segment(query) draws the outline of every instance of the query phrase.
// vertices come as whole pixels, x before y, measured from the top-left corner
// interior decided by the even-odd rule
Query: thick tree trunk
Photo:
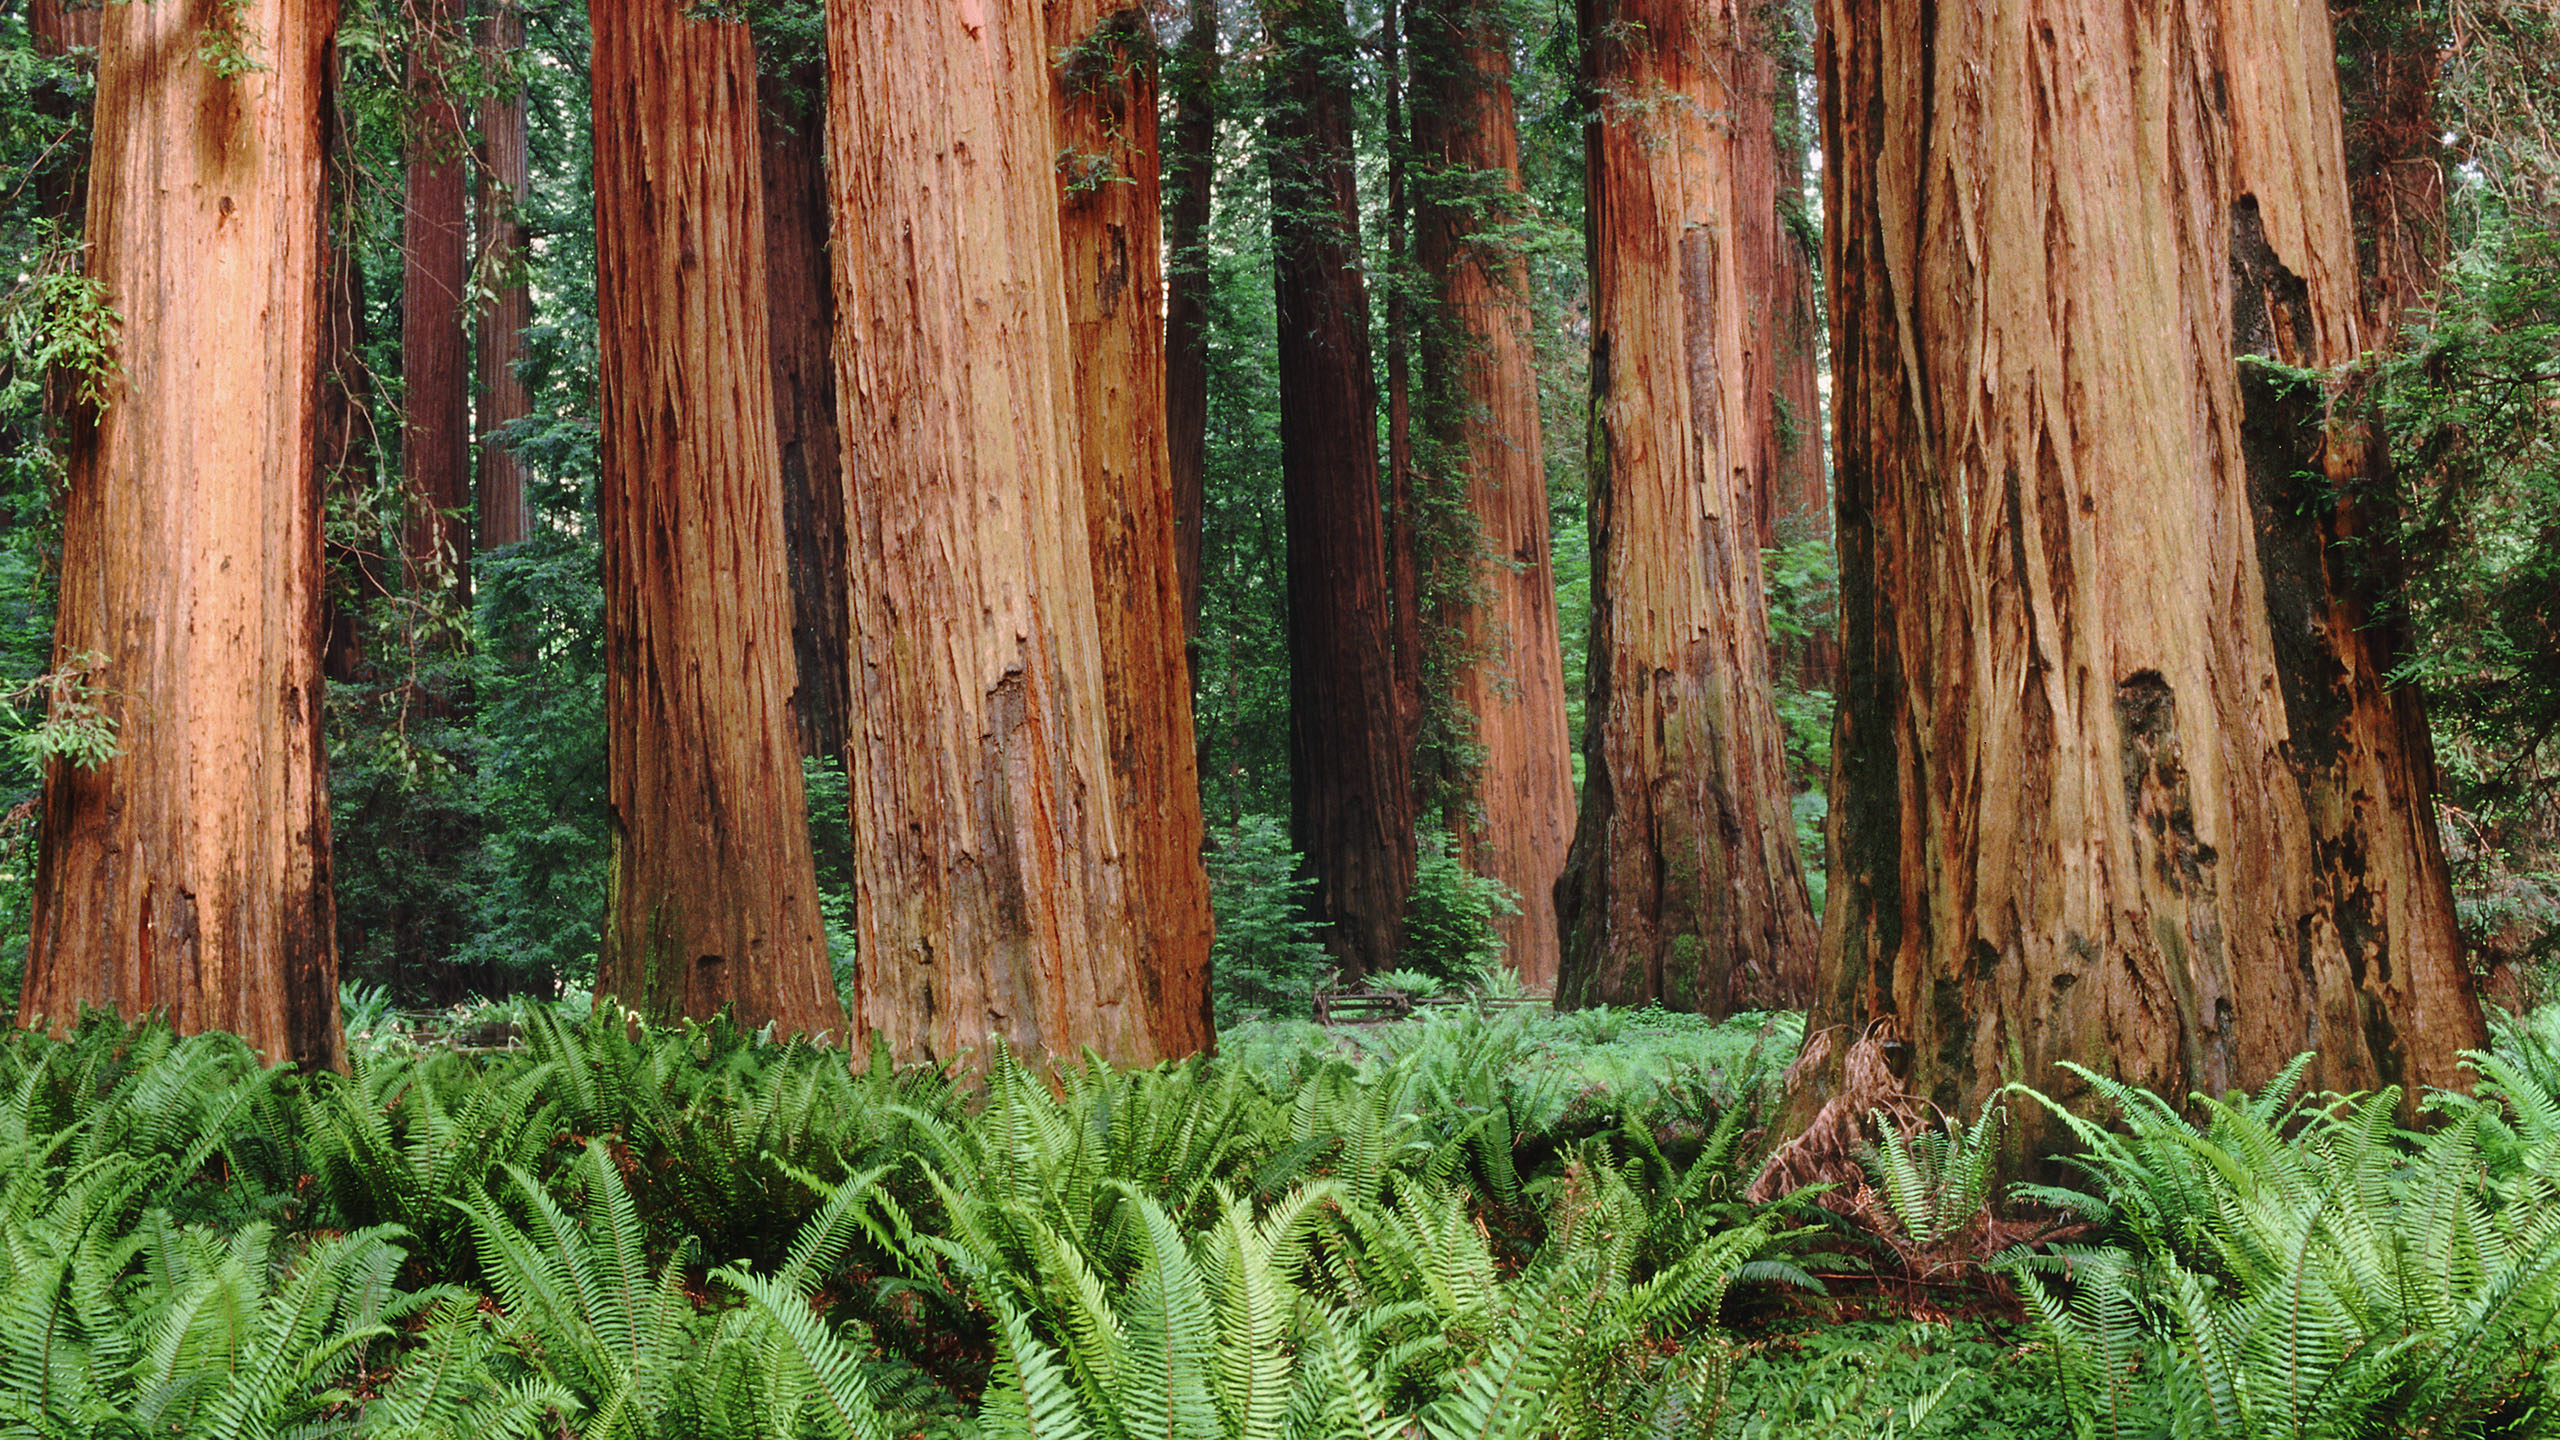
[[[1188,32],[1174,57],[1176,72],[1174,114],[1164,148],[1165,246],[1169,263],[1165,317],[1167,392],[1166,409],[1177,567],[1181,587],[1186,641],[1197,640],[1202,604],[1202,525],[1205,507],[1209,258],[1206,243],[1212,212],[1220,73],[1219,0],[1190,0]]]
[[[2287,413],[2239,352],[2325,365],[2356,353],[2355,271],[2326,12],[2303,0],[2207,0],[2146,11],[2036,3],[2007,21],[1971,8],[1829,0],[1823,40],[1844,603],[1844,680],[1832,873],[1819,991],[1792,1104],[1814,1133],[1763,1180],[1781,1184],[1894,1089],[1968,1115],[2009,1080],[2071,1096],[2070,1059],[2174,1096],[2261,1083],[2297,1051],[2318,1050],[2315,1087],[2456,1083],[2456,1055],[2483,1033],[2459,965],[2423,773],[2319,551],[2274,498],[2301,457],[2321,455],[2317,402]],[[2035,1153],[2052,1128],[2038,1115],[2016,1129],[2021,1153]]]
[[[418,31],[409,50],[408,84],[415,106],[404,148],[406,170],[402,235],[403,272],[401,355],[403,385],[404,587],[413,606],[467,594],[471,492],[465,299],[469,282],[464,154],[468,145],[462,110],[453,92],[451,73],[466,52],[459,0],[417,0]]]
[[[1814,926],[1796,848],[1771,672],[1750,465],[1755,441],[1745,397],[1744,332],[1749,314],[1735,233],[1737,144],[1722,118],[1738,104],[1726,81],[1750,40],[1740,4],[1692,6],[1668,0],[1585,0],[1588,82],[1600,106],[1588,138],[1593,298],[1591,510],[1593,644],[1582,813],[1558,896],[1564,951],[1557,996],[1562,1004],[1647,1003],[1708,1013],[1800,1003],[1810,981]]]
[[[1458,674],[1455,700],[1471,717],[1484,755],[1477,776],[1478,815],[1462,834],[1468,864],[1517,892],[1520,914],[1497,924],[1515,969],[1532,989],[1554,985],[1560,953],[1554,891],[1571,840],[1574,801],[1526,261],[1499,233],[1523,208],[1508,29],[1490,0],[1418,0],[1411,28],[1414,146],[1420,170],[1416,257],[1435,294],[1423,335],[1424,392],[1437,456],[1456,469],[1446,480],[1464,491],[1487,554],[1471,558],[1481,599],[1452,620],[1472,661]]]
[[[49,767],[21,1020],[64,1022],[85,1002],[166,1014],[182,1030],[235,1030],[271,1060],[332,1067],[341,1059],[320,708],[321,555],[313,412],[322,273],[322,96],[337,17],[331,0],[258,0],[223,12],[229,39],[258,64],[226,79],[202,58],[206,6],[116,5],[105,16],[88,226],[91,271],[123,318],[107,408],[74,429],[55,666],[89,672],[93,697],[116,726],[117,756],[91,769],[58,758]]]
[[[1109,735],[1074,386],[1047,36],[1038,0],[986,0],[920,11],[888,0],[856,0],[829,13],[829,183],[837,217],[838,387],[850,404],[846,452],[857,725],[850,766],[860,882],[856,1029],[878,1029],[901,1058],[953,1057],[998,1037],[1024,1054],[1070,1056],[1086,1044],[1118,1063],[1149,1064],[1167,1052],[1137,966]]]
[[[493,437],[531,413],[530,393],[517,373],[524,356],[522,336],[534,318],[525,269],[526,231],[518,213],[530,182],[529,130],[524,89],[513,81],[512,66],[525,41],[521,0],[490,0],[480,23],[480,46],[493,90],[480,101],[480,143],[476,217],[480,253],[478,269],[489,298],[477,311],[475,361],[478,374],[476,543],[483,552],[519,543],[531,533],[525,466]]]
[[[762,171],[766,211],[766,269],[772,316],[772,370],[777,412],[799,685],[794,707],[803,755],[840,761],[850,733],[850,623],[847,608],[847,536],[835,365],[835,302],[827,252],[830,218],[823,154],[823,74],[815,62],[764,73],[759,83],[763,118]]]
[[[1097,170],[1062,174],[1059,215],[1090,560],[1096,584],[1113,788],[1119,801],[1138,978],[1156,1017],[1155,1038],[1167,1055],[1197,1053],[1215,1045],[1208,971],[1213,928],[1206,873],[1181,586],[1175,550],[1176,510],[1167,441],[1156,86],[1145,12],[1121,0],[1048,0],[1049,41],[1061,61],[1056,81],[1058,148]]]
[[[773,1022],[782,1033],[844,1032],[816,892],[791,698],[795,682],[770,360],[754,47],[742,21],[688,18],[682,0],[618,0],[592,7],[603,473],[599,499],[604,555],[613,871],[598,990],[654,1018],[705,1017],[726,1006],[745,1027]]]
[[[1312,908],[1332,957],[1348,976],[1391,967],[1415,862],[1409,752],[1388,640],[1391,617],[1381,536],[1375,393],[1352,161],[1350,72],[1354,47],[1338,0],[1265,0],[1264,20],[1273,50],[1268,127],[1275,253],[1281,440],[1290,617],[1293,830],[1315,880]]]

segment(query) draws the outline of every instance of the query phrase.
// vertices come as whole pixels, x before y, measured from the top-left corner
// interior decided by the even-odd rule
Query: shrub
[[[1331,963],[1304,912],[1304,900],[1313,880],[1302,877],[1300,856],[1290,847],[1283,822],[1275,816],[1255,814],[1218,834],[1207,863],[1217,930],[1211,956],[1213,1000],[1217,1023],[1223,1027],[1254,1017],[1305,1018],[1311,1014],[1312,990]]]
[[[1478,972],[1502,964],[1503,944],[1492,922],[1520,913],[1513,892],[1499,880],[1471,873],[1457,856],[1446,833],[1426,830],[1417,837],[1417,871],[1404,922],[1398,968],[1421,972],[1449,985],[1467,985]]]

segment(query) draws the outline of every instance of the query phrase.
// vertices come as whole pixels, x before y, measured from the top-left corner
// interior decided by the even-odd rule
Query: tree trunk
[[[1156,86],[1145,12],[1120,0],[1048,0],[1049,46],[1061,59],[1056,85],[1058,150],[1096,169],[1062,173],[1059,218],[1090,563],[1095,576],[1113,789],[1119,801],[1138,979],[1155,1015],[1155,1039],[1167,1055],[1191,1054],[1215,1046],[1208,972],[1213,923],[1202,856],[1203,834],[1164,403],[1165,367]]]
[[[471,490],[464,304],[469,282],[463,154],[468,144],[462,110],[454,96],[451,76],[465,50],[459,0],[417,0],[418,31],[409,50],[408,84],[415,108],[404,147],[406,171],[402,240],[403,268],[401,357],[403,384],[404,584],[412,606],[423,607],[467,594]]]
[[[1768,49],[1778,37],[1763,34],[1742,65],[1748,118],[1737,115],[1737,239],[1743,248],[1744,289],[1752,308],[1746,331],[1747,402],[1754,430],[1753,487],[1762,549],[1832,538],[1831,504],[1823,454],[1823,414],[1819,375],[1821,334],[1816,292],[1820,279],[1814,255],[1789,220],[1803,209],[1808,122],[1800,115],[1795,73],[1780,65]],[[1779,644],[1778,667],[1803,687],[1827,689],[1833,685],[1838,661],[1837,632],[1825,622]]]
[[[1477,775],[1478,817],[1462,831],[1469,868],[1500,880],[1518,894],[1520,914],[1496,923],[1516,971],[1532,989],[1554,985],[1560,953],[1554,891],[1570,843],[1574,801],[1526,260],[1500,233],[1523,209],[1508,27],[1490,0],[1418,0],[1411,27],[1414,146],[1420,171],[1416,258],[1435,296],[1420,355],[1435,458],[1455,469],[1444,482],[1462,490],[1482,535],[1485,555],[1463,557],[1477,572],[1466,590],[1480,597],[1452,620],[1469,661],[1457,677],[1455,701],[1471,718],[1484,755]]]
[[[1175,112],[1164,149],[1165,245],[1169,263],[1165,312],[1168,441],[1177,567],[1181,588],[1186,642],[1197,641],[1202,605],[1202,526],[1205,508],[1209,256],[1206,243],[1212,212],[1220,69],[1219,0],[1190,0],[1188,32],[1176,55]]]
[[[598,990],[654,1018],[706,1017],[726,1006],[743,1027],[774,1023],[782,1033],[844,1032],[816,892],[791,699],[795,681],[770,359],[754,46],[742,21],[688,18],[681,0],[630,0],[592,8],[603,481],[598,495],[604,555],[613,871]]]
[[[1816,1005],[1792,1106],[1814,1130],[1762,1180],[1778,1185],[1895,1088],[1967,1115],[2010,1080],[2068,1098],[2079,1089],[2056,1065],[2073,1059],[2174,1097],[2262,1083],[2299,1050],[2318,1050],[2314,1088],[2456,1083],[2456,1054],[2483,1034],[2460,967],[2421,757],[2402,741],[2410,714],[2382,692],[2316,541],[2272,500],[2301,456],[2322,454],[2317,398],[2289,415],[2241,352],[2325,365],[2356,353],[2355,266],[2326,11],[2302,0],[2207,0],[2155,10],[2095,10],[2043,0],[2004,24],[1973,8],[1829,0],[1823,41],[1843,579],[1844,678],[1830,900]],[[2054,1135],[2043,1116],[2022,1116],[2012,1144],[2032,1155]]]
[[[794,707],[803,755],[841,761],[850,734],[850,624],[847,607],[847,537],[835,365],[835,302],[827,252],[830,221],[822,145],[824,71],[815,60],[760,75],[763,121],[762,167],[766,212],[766,265],[772,314],[772,367],[779,437],[799,685]]]
[[[1281,438],[1290,617],[1293,830],[1315,880],[1312,909],[1336,965],[1352,977],[1391,967],[1415,864],[1409,750],[1388,643],[1390,616],[1381,537],[1375,393],[1352,161],[1350,71],[1355,51],[1338,0],[1265,0],[1265,23],[1274,51],[1268,125],[1275,255]]]
[[[1815,929],[1798,858],[1772,683],[1750,466],[1756,443],[1745,395],[1744,331],[1749,313],[1734,214],[1739,156],[1728,117],[1739,103],[1726,82],[1750,43],[1738,3],[1691,6],[1668,0],[1585,0],[1586,79],[1601,108],[1588,133],[1593,322],[1591,492],[1593,652],[1582,813],[1558,896],[1564,951],[1557,996],[1563,1004],[1661,1004],[1710,1014],[1800,1003],[1809,983]]]
[[[2436,82],[2446,54],[2443,27],[2418,0],[2347,0],[2335,10],[2351,209],[2356,225],[2368,343],[2387,350],[2393,346],[2405,311],[2427,304],[2448,248],[2445,172],[2452,159],[2443,141],[2444,124],[2437,114]]]
[[[1405,275],[1409,208],[1406,175],[1409,140],[1404,126],[1400,50],[1401,15],[1398,0],[1386,0],[1381,32],[1386,110],[1384,144],[1387,188],[1384,250],[1389,277],[1385,302],[1387,410],[1387,565],[1391,619],[1390,654],[1395,685],[1398,723],[1410,753],[1423,749],[1424,681],[1419,542],[1410,368],[1411,309]],[[1416,785],[1413,808],[1417,817],[1439,785],[1428,782],[1419,755],[1409,762]]]
[[[36,53],[46,57],[65,57],[83,49],[94,52],[99,43],[102,10],[93,5],[75,9],[64,0],[32,0],[28,23]],[[37,178],[38,213],[66,220],[77,220],[86,209],[86,145],[75,144],[67,157],[43,170]],[[32,97],[36,113],[67,131],[73,129],[81,118],[71,97],[47,85]]]
[[[920,11],[885,0],[857,0],[829,12],[829,184],[837,217],[838,389],[852,404],[846,449],[857,721],[850,771],[860,884],[856,1030],[878,1029],[900,1058],[955,1057],[997,1037],[1026,1055],[1070,1056],[1087,1044],[1118,1064],[1150,1064],[1167,1052],[1137,964],[1105,710],[1105,684],[1073,386],[1047,40],[1038,0],[983,0]]]
[[[480,248],[479,273],[489,298],[477,311],[478,429],[476,543],[482,551],[521,543],[531,533],[524,465],[494,437],[503,429],[531,415],[531,394],[517,373],[524,356],[522,336],[534,319],[526,272],[526,231],[519,214],[531,178],[525,90],[514,80],[512,67],[525,42],[522,0],[487,0],[479,38],[493,89],[480,103],[481,133],[476,215]]]
[[[313,413],[322,273],[322,93],[337,20],[332,0],[258,0],[223,11],[212,39],[257,62],[225,79],[207,59],[206,9],[173,4],[113,6],[105,15],[88,225],[91,271],[123,318],[106,408],[74,427],[54,663],[98,687],[57,692],[57,721],[94,699],[116,727],[117,756],[89,769],[63,758],[49,764],[21,1021],[68,1021],[82,1002],[167,1014],[179,1030],[232,1029],[270,1059],[323,1068],[340,1063],[320,682],[321,556]]]

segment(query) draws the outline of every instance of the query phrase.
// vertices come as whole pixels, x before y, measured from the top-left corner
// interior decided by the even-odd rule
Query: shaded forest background
[[[520,43],[435,0],[349,0],[340,23],[331,182],[352,324],[336,354],[336,465],[327,482],[333,621],[326,720],[342,975],[416,1007],[593,982],[609,860],[596,401],[599,371],[590,44],[584,4],[528,0]],[[2560,42],[2537,6],[2462,1],[2411,12],[2448,37],[2428,125],[2443,127],[2432,163],[2448,193],[2442,292],[2414,300],[2375,387],[2400,463],[2375,547],[2407,560],[2405,677],[2425,689],[2444,783],[2438,807],[2474,967],[2511,1006],[2547,999],[2560,913],[2560,823],[2551,740],[2560,730],[2560,383],[2553,160],[2541,128]],[[1325,966],[1290,846],[1289,650],[1267,93],[1274,52],[1254,6],[1203,2],[1156,15],[1170,146],[1185,96],[1214,101],[1211,200],[1200,245],[1168,252],[1170,273],[1195,279],[1207,331],[1199,622],[1191,652],[1200,782],[1221,940],[1213,964],[1222,1018],[1297,1010]],[[113,742],[77,705],[78,666],[51,653],[63,461],[45,398],[108,333],[59,200],[80,165],[90,72],[81,54],[45,54],[22,3],[0,18],[0,332],[1,661],[17,719],[0,767],[0,991],[14,998],[25,949],[42,763]],[[1588,489],[1590,298],[1581,48],[1572,6],[1526,0],[1508,8],[1525,196],[1499,234],[1526,267],[1570,727],[1583,733],[1591,614]],[[1430,405],[1405,376],[1428,302],[1407,178],[1414,157],[1413,58],[1392,5],[1353,3],[1349,67],[1376,387]],[[1483,926],[1510,903],[1455,859],[1472,814],[1475,738],[1452,690],[1471,641],[1435,621],[1466,597],[1423,592],[1414,606],[1422,712],[1412,759],[1427,821],[1403,963],[1464,980],[1487,958]],[[484,349],[521,289],[520,355],[471,382],[481,417],[507,379],[522,387],[522,416],[438,439],[405,406],[428,367],[465,365],[420,340],[414,172],[423,163],[479,193],[457,312]],[[1819,913],[1833,706],[1824,648],[1835,574],[1826,526],[1793,522],[1764,555],[1798,843]],[[1787,237],[1820,264],[1820,161],[1810,128],[1811,15],[1782,4],[1757,12],[1756,36],[1781,90],[1768,152],[1792,182],[1770,184]],[[824,717],[803,712],[808,814],[773,819],[809,827],[838,971],[851,962],[853,903],[846,784]],[[751,5],[772,145],[818,150],[806,87],[820,82],[821,21],[814,3]],[[484,500],[479,544],[420,547],[411,476],[423,446],[474,438]],[[1461,495],[1433,492],[1428,463],[1395,519],[1426,583],[1479,584],[1469,567],[1428,561],[1482,548]],[[2345,18],[2342,64],[2370,64],[2396,11],[2371,5]],[[522,525],[490,525],[487,469],[521,470]],[[520,190],[507,182],[497,139],[520,95],[526,166]],[[1787,444],[1821,449],[1828,418],[1781,405]],[[520,262],[490,242],[510,216],[526,237]],[[1221,38],[1210,64],[1183,38],[1206,20]],[[1401,419],[1380,406],[1380,448]]]

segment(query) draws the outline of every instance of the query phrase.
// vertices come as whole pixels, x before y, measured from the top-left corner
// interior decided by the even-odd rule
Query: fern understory
[[[2296,1102],[2289,1075],[2259,1094],[2181,1108],[2088,1076],[2111,1120],[2075,1119],[2081,1189],[2023,1189],[2007,1203],[2074,1222],[2070,1241],[1985,1254],[1998,1116],[1882,1138],[1860,1230],[1837,1194],[1754,1208],[1737,1197],[1796,1022],[1771,1016],[1716,1027],[1657,1014],[1424,1020],[1349,1034],[1279,1030],[1237,1036],[1227,1058],[1123,1074],[1095,1064],[1049,1075],[1002,1056],[967,1078],[708,1028],[646,1034],[524,1005],[509,1048],[462,1053],[374,1033],[345,1077],[262,1070],[238,1041],[90,1017],[64,1040],[14,1033],[0,1053],[0,1434],[59,1436],[1091,1437],[1095,1440],[1695,1436],[2517,1436],[2560,1433],[2560,1025],[2515,1022],[2422,1134],[2393,1128],[2394,1096]]]

